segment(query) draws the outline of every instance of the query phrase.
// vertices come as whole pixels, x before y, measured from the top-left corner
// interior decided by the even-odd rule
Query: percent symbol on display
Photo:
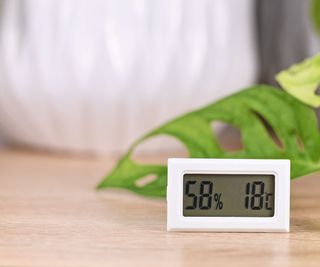
[[[221,209],[219,210],[223,209],[223,203],[221,199],[221,193],[215,193],[214,195],[214,199],[216,203],[215,209],[218,210],[216,209]]]

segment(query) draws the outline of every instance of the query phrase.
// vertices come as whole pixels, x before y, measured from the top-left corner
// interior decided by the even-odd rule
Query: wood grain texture
[[[94,187],[115,162],[116,158],[85,158],[47,155],[15,151],[2,151],[0,157],[0,266],[144,266],[217,266],[320,266],[320,175],[316,174],[292,182],[291,229],[291,233],[166,233],[166,204],[164,200],[143,198],[124,191],[115,190],[95,191]],[[148,156],[148,161],[154,160]]]

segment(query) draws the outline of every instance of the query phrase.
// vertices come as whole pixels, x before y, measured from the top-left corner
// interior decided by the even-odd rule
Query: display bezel
[[[168,159],[168,186],[167,190],[168,216],[167,230],[172,231],[235,231],[258,232],[267,232],[272,231],[285,232],[289,231],[290,175],[290,160],[262,160],[240,159]],[[274,203],[274,215],[270,217],[209,217],[183,216],[183,176],[186,174],[200,174],[222,174],[243,175],[247,174],[260,175],[264,174],[269,175],[274,175],[275,182]]]

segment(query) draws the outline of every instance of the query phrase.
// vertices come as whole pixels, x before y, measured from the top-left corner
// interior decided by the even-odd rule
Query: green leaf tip
[[[282,71],[276,75],[276,79],[282,87],[286,91],[304,103],[311,106],[316,108],[320,106],[320,95],[317,95],[317,90],[320,84],[320,54],[319,54],[298,64],[296,64],[287,69]]]
[[[314,28],[319,35],[320,33],[320,0],[312,0],[310,4],[310,11],[311,19],[313,23]]]

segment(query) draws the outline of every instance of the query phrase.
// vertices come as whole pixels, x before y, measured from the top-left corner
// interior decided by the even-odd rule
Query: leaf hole
[[[141,188],[151,183],[157,179],[157,175],[153,174],[154,175],[150,174],[152,175],[148,175],[138,179],[138,180],[135,181],[135,185],[140,188]]]
[[[151,137],[145,140],[140,144],[136,147],[131,156],[133,160],[139,163],[150,163],[163,164],[167,164],[167,159],[173,157],[187,157],[189,154],[185,146],[177,139],[168,135],[161,135],[157,136]]]
[[[253,112],[261,122],[264,126],[269,134],[271,138],[277,146],[281,149],[285,148],[284,147],[281,140],[280,139],[271,125],[261,114],[255,111],[253,111]]]
[[[229,152],[235,152],[243,149],[243,145],[241,141],[241,133],[239,129],[230,124],[226,123],[222,121],[215,121],[211,124],[214,133],[220,146],[224,151]]]

